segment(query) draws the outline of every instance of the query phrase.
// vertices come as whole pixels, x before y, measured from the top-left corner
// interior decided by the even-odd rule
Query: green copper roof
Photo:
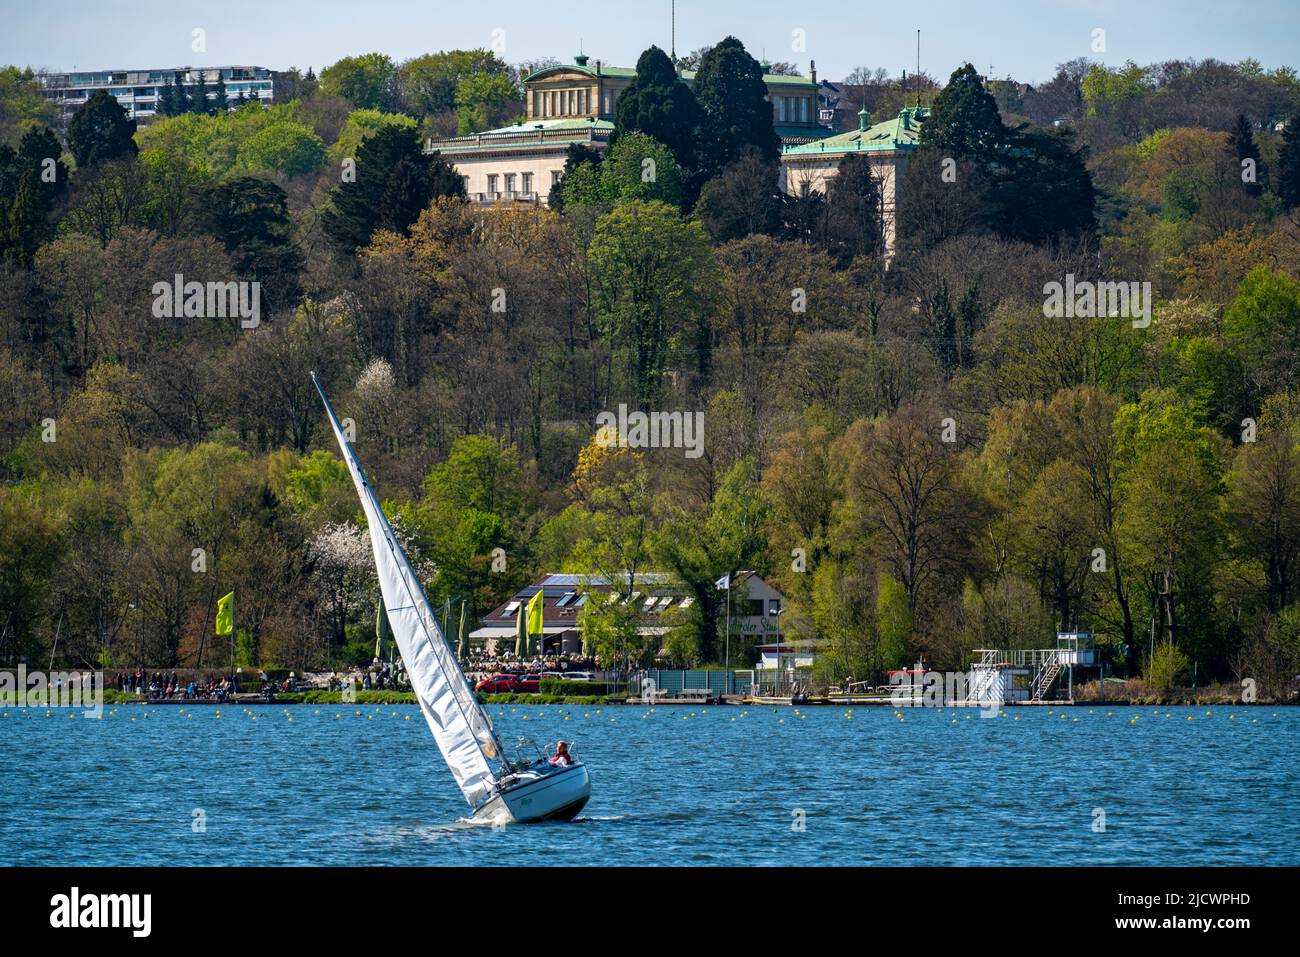
[[[554,71],[578,72],[594,77],[598,76],[631,79],[636,76],[636,70],[631,68],[602,65],[598,72],[596,67],[588,64],[572,64],[546,67],[533,72],[523,81],[526,83]],[[794,86],[815,89],[818,85],[808,77],[771,74],[763,74],[763,81],[768,86]],[[697,71],[688,71],[680,72],[680,77],[684,82],[693,83]]]
[[[860,129],[838,134],[810,143],[785,147],[782,156],[805,156],[854,152],[868,150],[874,151],[909,150],[917,146],[921,126],[930,112],[924,106],[902,109],[896,117],[870,126],[864,130]]]
[[[550,132],[554,131],[594,129],[612,131],[614,127],[613,121],[582,117],[557,118],[527,121],[506,127],[485,131],[479,134],[469,134],[470,136],[515,135],[536,131],[540,129]]]

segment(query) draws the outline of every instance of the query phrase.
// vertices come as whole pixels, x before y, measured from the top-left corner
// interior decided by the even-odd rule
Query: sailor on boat
[[[435,741],[477,821],[496,822],[570,821],[586,804],[590,794],[590,777],[583,763],[572,758],[564,741],[557,746],[556,758],[549,763],[534,745],[530,759],[509,762],[488,714],[477,699],[431,609],[418,577],[396,536],[315,373],[311,378],[319,393],[340,450],[355,485],[368,526],[384,608],[407,675]]]

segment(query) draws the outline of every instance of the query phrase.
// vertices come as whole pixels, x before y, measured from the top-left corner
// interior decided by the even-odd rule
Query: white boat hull
[[[513,783],[494,794],[473,813],[473,820],[494,823],[530,823],[554,820],[569,821],[583,809],[590,795],[590,777],[584,764],[579,763],[563,769],[538,771],[531,769],[517,774]]]

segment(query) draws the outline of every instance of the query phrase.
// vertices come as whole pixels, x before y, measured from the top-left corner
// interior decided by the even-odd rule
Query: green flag
[[[462,663],[467,662],[469,657],[468,646],[468,634],[467,603],[463,599],[462,603],[460,619],[458,649],[458,657]]]
[[[382,644],[385,639],[392,640],[392,633],[383,600],[381,596],[377,606],[375,629],[376,637],[375,658],[382,658]]]
[[[227,635],[232,633],[234,629],[234,592],[233,591],[219,599],[216,618],[216,635]]]

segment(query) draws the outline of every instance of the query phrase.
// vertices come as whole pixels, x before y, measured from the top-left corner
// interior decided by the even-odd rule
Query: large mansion
[[[524,80],[526,119],[519,124],[475,134],[428,141],[426,148],[450,161],[464,178],[469,199],[478,203],[515,202],[547,203],[563,172],[570,145],[577,144],[595,149],[607,149],[612,134],[617,100],[635,79],[635,69],[608,66],[579,55],[573,64],[553,66],[534,72]],[[896,116],[872,125],[865,110],[859,113],[859,129],[838,134],[821,122],[827,103],[826,85],[818,83],[815,64],[810,64],[809,76],[764,74],[775,127],[781,141],[781,188],[792,195],[808,190],[824,193],[841,160],[848,154],[868,155],[882,188],[885,255],[892,256],[895,240],[894,215],[898,178],[917,142],[920,128],[929,111],[922,107],[904,109]],[[683,70],[678,75],[688,86],[694,82],[695,72]]]
[[[548,67],[532,73],[524,80],[526,120],[516,125],[471,135],[429,141],[426,148],[445,157],[464,176],[469,197],[476,202],[518,201],[545,202],[563,172],[569,146],[576,143],[598,149],[606,148],[613,130],[616,103],[635,78],[635,69],[609,66],[579,54],[573,64]],[[832,130],[818,122],[819,87],[814,64],[808,77],[764,74],[776,130],[784,148],[811,143],[831,135]],[[695,77],[694,71],[678,71],[682,82],[692,85]]]

